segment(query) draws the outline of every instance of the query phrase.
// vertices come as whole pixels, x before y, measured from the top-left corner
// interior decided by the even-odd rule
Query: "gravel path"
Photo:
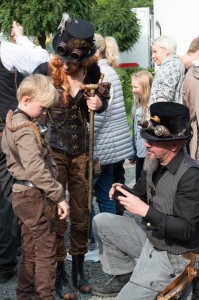
[[[104,273],[101,268],[101,264],[99,263],[89,262],[85,262],[85,272],[88,279],[91,284],[95,284],[99,282],[103,282],[109,279],[109,276]],[[17,277],[15,276],[5,284],[0,284],[0,300],[16,300],[15,290],[17,283]],[[130,187],[132,187],[135,179],[134,165],[133,167],[126,159],[125,164],[125,172],[126,184]],[[115,297],[106,297],[106,298],[89,295],[85,295],[78,293],[78,300],[98,300],[102,299],[109,300],[115,299]],[[71,274],[71,262],[67,260],[66,259],[65,266],[66,264],[66,269],[68,274]],[[55,300],[60,300],[60,298],[56,296],[55,295]]]

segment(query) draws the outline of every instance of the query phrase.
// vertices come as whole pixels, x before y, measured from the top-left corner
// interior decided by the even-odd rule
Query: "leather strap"
[[[197,254],[192,252],[188,252],[181,255],[182,257],[190,259],[189,263],[187,264],[182,273],[169,284],[163,291],[159,293],[156,299],[159,300],[165,300],[174,299],[176,298],[172,298],[179,293],[182,293],[185,288],[190,284],[197,275],[197,271],[194,268],[194,266]]]
[[[20,180],[16,179],[15,178],[14,183],[23,185],[31,187],[35,187],[33,183],[27,180]]]

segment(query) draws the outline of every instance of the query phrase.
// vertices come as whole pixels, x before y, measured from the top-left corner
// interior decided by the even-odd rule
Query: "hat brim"
[[[61,39],[60,34],[60,32],[57,32],[54,37],[52,41],[52,46],[55,53],[57,55],[62,59],[68,62],[75,63],[79,63],[84,61],[88,59],[93,56],[96,52],[96,48],[92,49],[89,50],[86,55],[82,56],[79,60],[75,60],[74,58],[70,57],[70,55],[61,55],[57,53],[57,48],[60,43]]]
[[[147,140],[158,141],[156,142],[161,141],[159,142],[168,141],[172,141],[183,140],[187,140],[191,137],[190,133],[189,135],[181,136],[175,136],[171,137],[173,136],[165,137],[159,137],[151,134],[147,131],[145,129],[141,129],[140,134],[143,139]]]

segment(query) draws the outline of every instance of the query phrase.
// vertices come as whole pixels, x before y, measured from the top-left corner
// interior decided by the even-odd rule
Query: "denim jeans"
[[[94,178],[93,181],[93,185],[95,193],[96,199],[96,201],[98,205],[100,213],[105,212],[116,214],[116,205],[115,200],[110,200],[109,195],[109,191],[114,181],[113,168],[113,164],[109,164],[101,167],[102,171],[100,175],[100,176]],[[95,212],[94,205],[92,205],[92,221],[96,213]],[[94,237],[92,231],[91,234],[91,244],[95,243]]]
[[[109,165],[102,166],[102,171],[99,177],[95,178],[94,177],[93,184],[95,192],[96,200],[98,204],[100,213],[105,212],[110,212],[108,213],[116,214],[116,209],[115,200],[110,200],[109,195],[109,191],[114,181],[113,172],[113,165],[111,164],[107,164]]]
[[[117,216],[105,213],[96,215],[93,221],[93,229],[97,245],[99,249],[100,260],[102,264],[103,271],[108,274],[113,275],[120,275],[132,272],[130,280],[121,290],[116,299],[121,300],[125,299],[132,300],[144,300],[142,299],[152,300],[156,299],[157,294],[161,291],[176,277],[181,274],[189,260],[186,259],[179,255],[168,254],[167,251],[157,251],[146,237],[145,227],[141,222],[141,218],[137,216],[127,217],[121,216]],[[191,287],[190,285],[179,299],[191,299]]]

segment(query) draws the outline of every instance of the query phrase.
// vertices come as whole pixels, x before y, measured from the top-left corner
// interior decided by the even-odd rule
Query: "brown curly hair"
[[[67,106],[69,101],[70,87],[67,76],[63,69],[63,61],[59,56],[55,55],[52,58],[49,63],[50,75],[52,79],[52,83],[53,83],[55,87],[61,86],[63,89],[64,90],[63,95],[63,103],[66,107]],[[79,63],[79,68],[84,68],[86,75],[86,72],[87,66],[95,62],[96,62],[96,58],[94,56],[89,59],[83,62]]]

